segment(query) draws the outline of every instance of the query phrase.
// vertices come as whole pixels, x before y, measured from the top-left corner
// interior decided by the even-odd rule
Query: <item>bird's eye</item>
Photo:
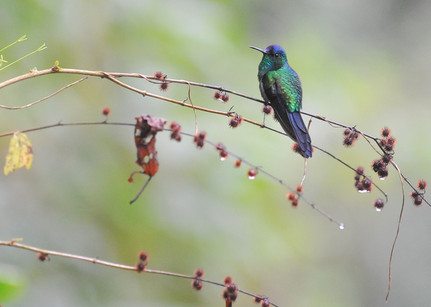
[[[275,53],[275,57],[280,57],[280,53]]]

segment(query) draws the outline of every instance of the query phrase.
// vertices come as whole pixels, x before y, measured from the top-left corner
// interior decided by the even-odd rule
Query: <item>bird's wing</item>
[[[281,91],[277,82],[274,82],[269,85],[269,80],[262,80],[260,86],[262,95],[265,101],[269,102],[274,109],[276,116],[284,130],[294,141],[298,143],[304,156],[307,158],[312,156],[312,149],[310,136],[299,111],[290,112],[288,107],[289,103],[288,99],[289,99],[288,95]]]

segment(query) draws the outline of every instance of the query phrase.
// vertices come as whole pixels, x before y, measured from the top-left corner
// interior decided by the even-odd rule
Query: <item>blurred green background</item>
[[[229,274],[242,289],[267,295],[280,306],[385,306],[389,254],[395,233],[402,197],[398,174],[391,168],[388,180],[378,183],[390,196],[383,212],[377,213],[371,203],[381,195],[376,190],[366,195],[355,192],[352,172],[324,154],[316,152],[308,164],[308,176],[305,183],[305,196],[347,226],[343,231],[303,203],[294,210],[285,198],[286,190],[261,174],[254,180],[247,180],[247,167],[233,168],[233,158],[221,162],[216,151],[209,147],[197,150],[191,140],[184,137],[181,143],[170,141],[167,132],[157,136],[160,169],[140,199],[132,207],[128,204],[147,178],[137,176],[134,185],[127,182],[128,174],[137,169],[132,127],[97,126],[53,128],[28,134],[33,144],[35,158],[31,171],[21,170],[0,178],[0,240],[23,238],[28,245],[134,265],[140,250],[150,253],[150,268],[189,274],[199,267],[206,270],[205,278],[220,281]],[[429,138],[431,47],[431,2],[423,1],[263,1],[255,0],[221,1],[150,1],[75,1],[57,0],[53,1],[2,1],[0,5],[0,46],[5,46],[25,33],[29,39],[4,52],[3,57],[10,62],[46,43],[49,48],[0,73],[1,81],[27,72],[34,67],[46,69],[59,59],[61,67],[149,74],[162,70],[169,77],[219,85],[258,97],[257,66],[262,56],[247,47],[253,45],[263,48],[272,43],[280,44],[286,49],[290,63],[302,79],[304,93],[303,110],[354,126],[376,136],[384,125],[390,127],[398,141],[394,160],[413,183],[422,178],[428,179],[431,168]],[[206,285],[200,293],[192,290],[188,280],[122,271],[77,261],[52,257],[50,262],[40,263],[32,253],[16,249],[0,247],[0,305],[9,306],[223,306],[222,288]],[[135,94],[104,80],[92,78],[34,107],[19,111],[1,110],[1,133],[59,122],[103,120],[101,108],[107,105],[113,110],[109,120],[133,123],[136,116],[146,114],[178,121],[186,132],[194,132],[194,116],[191,110]],[[387,306],[429,306],[431,278],[430,210],[429,206],[414,207],[408,198],[394,257],[392,291]],[[291,151],[292,140],[245,123],[236,129],[228,128],[228,118],[198,112],[199,129],[207,132],[210,141],[221,141],[231,150],[295,186],[302,177],[303,159]],[[342,131],[314,119],[310,131],[314,144],[324,148],[355,167],[361,165],[371,174],[370,164],[377,156],[362,139],[350,150],[342,146]],[[79,78],[69,75],[52,75],[26,81],[0,90],[0,104],[15,106],[26,104],[45,96]],[[226,105],[212,99],[213,91],[193,88],[191,92],[194,104],[225,111],[230,109],[258,121],[262,120],[261,105],[233,96]],[[187,98],[187,86],[172,85],[164,95],[181,100]],[[142,80],[127,80],[130,84],[157,94],[159,88]],[[254,306],[251,298],[240,295],[234,306]],[[5,159],[9,138],[0,138],[1,159]],[[279,129],[279,125],[268,117],[267,124]]]

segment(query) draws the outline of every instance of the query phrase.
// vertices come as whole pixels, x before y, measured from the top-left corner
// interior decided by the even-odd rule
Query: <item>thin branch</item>
[[[0,103],[0,108],[3,108],[9,110],[15,110],[24,109],[32,106],[50,98],[56,95],[62,91],[75,85],[89,78],[86,76],[82,78],[65,86],[54,92],[49,95],[42,98],[26,105],[15,107],[10,107],[5,105],[1,105]]]
[[[54,73],[74,74],[106,78],[115,83],[125,88],[136,92],[144,96],[148,96],[183,106],[192,109],[230,117],[236,116],[231,112],[225,112],[202,107],[185,103],[185,102],[150,93],[146,91],[138,89],[116,79],[121,77],[142,78],[155,83],[160,83],[159,79],[153,76],[147,76],[136,73],[125,73],[111,72],[95,71],[74,69],[62,68],[55,66],[53,68],[40,71],[34,71],[5,81],[0,84],[0,89],[18,82],[31,78]],[[225,92],[257,102],[264,103],[262,100],[231,90],[227,89],[223,87],[184,80],[172,79],[164,78],[164,82],[184,84],[190,86],[195,86],[207,88]],[[349,126],[335,121],[329,120],[322,116],[315,115],[302,111],[301,113],[328,123],[333,126],[352,129],[359,133],[365,137],[375,141],[380,149],[385,152],[379,143],[379,138],[363,132],[359,130],[354,126]],[[259,127],[267,129],[285,135],[285,133],[269,127],[248,118],[243,118],[244,121]],[[413,190],[417,191],[402,173],[401,174],[404,180],[411,186]],[[383,193],[387,200],[387,194],[378,187],[377,188]],[[422,196],[421,196],[426,203],[431,207],[431,204]],[[335,157],[324,150],[320,150],[332,157]],[[340,158],[335,160],[341,162]],[[342,164],[347,165],[343,161]],[[349,165],[348,167],[352,169]]]
[[[391,163],[398,172],[400,179],[402,191],[402,200],[399,217],[397,225],[396,233],[391,249],[388,267],[388,287],[386,297],[386,301],[387,303],[390,294],[391,286],[392,272],[391,272],[393,256],[395,248],[396,243],[399,235],[401,223],[402,220],[405,203],[405,192],[404,188],[403,179],[401,172],[397,165],[391,160]]]
[[[25,132],[31,132],[55,127],[74,126],[104,125],[112,125],[131,126],[135,126],[135,124],[129,123],[114,122],[110,122],[106,121],[94,122],[83,122],[65,123],[59,122],[55,124],[47,125],[39,127],[20,130],[18,131]],[[269,172],[236,154],[230,151],[226,150],[229,154],[231,156],[241,161],[245,164],[255,169],[259,172],[263,174],[272,180],[280,184],[292,192],[297,193],[296,190],[291,187],[287,184],[281,179],[273,175]],[[323,216],[327,218],[331,222],[337,224],[340,229],[344,229],[344,223],[340,222],[335,219],[330,215],[324,211],[318,208],[315,204],[308,200],[302,195],[298,195],[302,200],[304,202]],[[148,179],[138,194],[131,202],[132,203],[136,200],[148,184],[149,180]],[[3,137],[12,135],[17,131],[12,131],[1,134],[0,133],[0,137]],[[210,145],[215,147],[217,143],[205,139],[205,142]],[[180,132],[180,134],[190,137],[194,137],[194,134],[184,132]],[[170,131],[170,129],[164,129]]]
[[[6,246],[13,247],[30,251],[42,254],[48,256],[54,256],[78,260],[88,262],[113,268],[118,269],[129,271],[134,271],[138,272],[137,266],[132,266],[101,260],[96,257],[89,257],[66,253],[50,250],[43,249],[19,243],[16,243],[21,239],[15,239],[10,241],[0,241],[0,246]],[[160,270],[153,269],[149,269],[145,267],[143,271],[147,273],[163,275],[192,280],[196,278],[196,276],[188,275],[177,273]],[[222,287],[225,287],[225,284],[217,282],[210,280],[200,278],[199,280],[202,282]],[[264,299],[267,297],[254,294],[250,292],[244,290],[238,289],[238,291],[246,295],[257,298]],[[279,306],[271,302],[272,306],[277,307]]]

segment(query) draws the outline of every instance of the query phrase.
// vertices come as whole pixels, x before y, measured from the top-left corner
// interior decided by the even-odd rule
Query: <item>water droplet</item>
[[[345,228],[344,224],[342,223],[339,224],[339,229],[342,230]]]
[[[255,176],[250,175],[247,177],[251,180],[255,179],[257,177]]]
[[[222,161],[225,161],[226,159],[226,157],[220,157],[221,162]]]
[[[380,177],[380,181],[381,179],[382,181],[386,179],[386,177]]]
[[[374,209],[378,212],[382,211],[382,208],[375,207],[377,208]]]
[[[366,193],[370,192],[370,190],[364,189],[360,190],[357,191],[360,193]]]

